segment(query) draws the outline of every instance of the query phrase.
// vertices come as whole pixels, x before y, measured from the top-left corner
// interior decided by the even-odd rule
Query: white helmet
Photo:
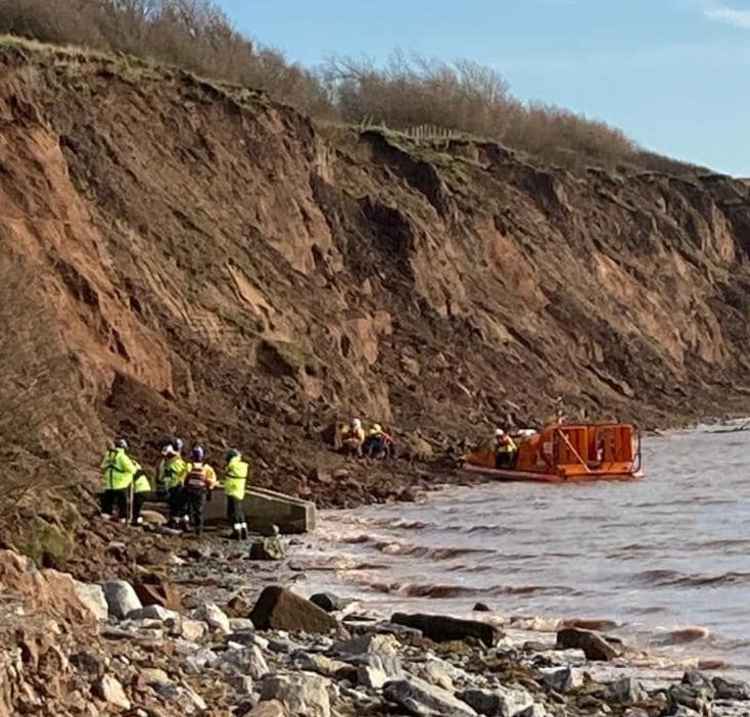
[[[505,433],[503,429],[497,428],[495,432],[495,436],[498,437],[504,437],[505,435]]]
[[[166,456],[170,456],[177,455],[177,451],[175,449],[172,445],[168,445],[164,447],[162,451],[162,455]]]
[[[360,428],[362,424],[361,425],[361,420],[358,418],[354,418],[352,421],[352,426],[355,428]]]

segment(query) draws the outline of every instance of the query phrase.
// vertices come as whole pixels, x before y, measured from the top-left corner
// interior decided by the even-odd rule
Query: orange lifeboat
[[[464,470],[481,473],[506,481],[573,482],[600,480],[630,480],[643,477],[641,470],[641,443],[638,431],[632,424],[565,424],[548,426],[542,432],[513,438],[519,447],[512,466],[498,464],[495,452],[489,450],[475,452],[464,457]]]

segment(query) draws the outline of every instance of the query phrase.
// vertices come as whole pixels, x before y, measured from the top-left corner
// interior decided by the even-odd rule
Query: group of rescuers
[[[157,469],[154,487],[138,462],[130,455],[127,440],[118,437],[107,450],[101,464],[103,474],[102,517],[108,520],[114,518],[127,525],[132,493],[132,525],[143,524],[141,512],[147,496],[154,491],[158,496],[167,498],[169,509],[169,527],[189,531],[192,527],[199,536],[203,531],[206,504],[217,485],[222,484],[227,500],[227,517],[232,529],[231,538],[247,540],[248,532],[243,506],[250,469],[239,450],[231,449],[225,455],[221,479],[217,478],[216,470],[206,462],[204,449],[200,446],[193,447],[186,461],[182,456],[183,442],[177,438],[162,448],[162,458]]]

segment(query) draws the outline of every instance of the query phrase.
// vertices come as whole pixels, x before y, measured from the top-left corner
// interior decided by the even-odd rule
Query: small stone
[[[583,677],[580,671],[568,666],[556,668],[549,668],[541,670],[542,678],[545,685],[550,689],[560,693],[564,693],[577,688],[583,684]]]
[[[498,686],[492,690],[470,689],[461,692],[457,696],[476,710],[487,717],[515,717],[533,705],[533,698],[524,688],[508,688]]]
[[[383,635],[369,633],[346,641],[339,642],[334,645],[334,650],[340,654],[347,655],[377,654],[381,656],[397,656],[400,651],[400,644],[396,638],[391,635]]]
[[[105,675],[96,682],[94,688],[96,694],[104,701],[121,709],[128,710],[131,708],[131,704],[125,693],[121,683],[116,679],[109,675]]]
[[[309,599],[312,603],[329,613],[342,610],[353,603],[354,601],[340,598],[332,593],[328,592],[313,594]]]
[[[284,560],[287,556],[285,547],[278,536],[275,536],[262,539],[253,543],[250,548],[249,560],[266,561],[279,561]]]
[[[254,681],[250,676],[236,674],[229,677],[229,683],[237,693],[244,696],[253,694],[254,688]]]
[[[609,685],[608,688],[610,699],[621,704],[631,704],[638,703],[647,698],[645,691],[639,683],[631,677],[625,677]]]
[[[204,638],[208,632],[208,628],[205,622],[183,618],[181,622],[181,636],[186,640],[193,642],[198,642]]]
[[[474,605],[473,610],[473,611],[480,612],[491,612],[491,608],[487,605],[485,603],[479,602]]]
[[[226,634],[231,633],[229,618],[215,603],[207,603],[193,612],[194,618],[204,621],[211,629]]]
[[[147,684],[168,684],[172,681],[168,677],[165,671],[157,668],[142,668],[139,672],[140,675]]]
[[[108,603],[103,588],[99,585],[73,581],[74,589],[78,598],[83,604],[94,616],[97,620],[104,621],[109,617],[109,610]]]
[[[234,618],[230,617],[230,627],[233,633],[237,632],[254,631],[255,627],[252,621],[248,618]]]
[[[247,717],[289,717],[289,714],[283,704],[277,700],[269,700],[271,701],[262,702],[256,706],[253,710],[248,713]]]
[[[263,682],[261,696],[261,702],[276,700],[283,704],[291,715],[305,715],[305,717],[331,717],[329,691],[330,681],[320,676],[303,672],[299,673],[270,675]]]
[[[587,659],[593,661],[611,661],[620,655],[620,650],[618,649],[600,635],[591,631],[573,628],[569,628],[558,631],[557,635],[557,647],[563,649],[582,649]]]
[[[454,697],[452,693],[430,684],[416,677],[408,675],[401,679],[387,682],[382,690],[386,699],[402,706],[410,713],[416,715],[449,715],[453,717],[473,717],[478,713],[469,704]]]
[[[298,669],[309,672],[313,672],[329,678],[334,678],[348,669],[355,673],[357,672],[344,662],[338,661],[322,655],[312,654],[303,652],[295,654],[294,659],[294,664]]]
[[[156,511],[142,510],[140,515],[145,523],[152,525],[161,526],[166,525],[168,521],[166,517],[160,513]]]
[[[102,585],[103,590],[110,614],[119,619],[125,619],[128,614],[142,607],[142,604],[132,586],[128,583],[124,581],[113,581],[107,582]]]
[[[360,665],[357,669],[357,683],[362,686],[372,689],[378,690],[382,689],[385,684],[388,680],[388,676],[378,656],[371,656],[370,664],[364,665]]]
[[[221,659],[223,664],[228,664],[240,670],[243,674],[247,674],[256,680],[262,679],[269,671],[268,665],[262,653],[258,647],[254,645],[249,647],[243,647],[239,649],[230,649],[223,653]]]
[[[157,605],[150,605],[145,607],[135,610],[128,614],[127,619],[132,620],[155,620],[161,622],[166,622],[169,620],[176,621],[180,617],[178,613]]]

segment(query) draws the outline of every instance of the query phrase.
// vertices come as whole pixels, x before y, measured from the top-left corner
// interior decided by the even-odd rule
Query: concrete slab
[[[316,506],[312,502],[261,488],[249,488],[243,505],[249,530],[262,533],[269,532],[274,524],[279,527],[281,534],[298,534],[315,531],[317,521]],[[206,521],[208,525],[227,522],[227,500],[222,488],[216,488],[206,509]],[[149,502],[144,507],[154,510],[166,511],[166,507],[163,503]]]

